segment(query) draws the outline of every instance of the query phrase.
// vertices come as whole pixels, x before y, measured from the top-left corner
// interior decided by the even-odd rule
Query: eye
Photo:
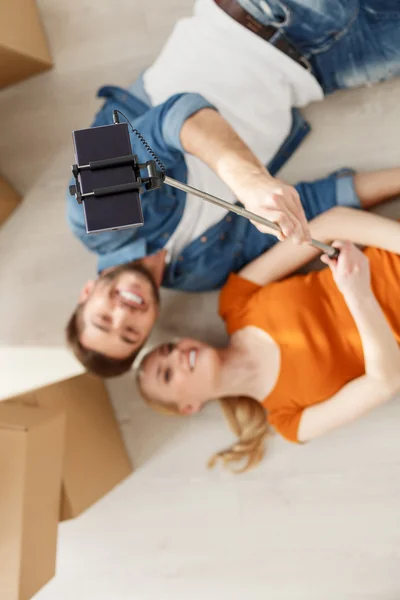
[[[161,355],[166,356],[172,352],[175,346],[173,343],[170,343],[163,345],[160,351]]]
[[[172,377],[172,370],[169,368],[167,368],[164,372],[164,379],[165,383],[169,383]]]

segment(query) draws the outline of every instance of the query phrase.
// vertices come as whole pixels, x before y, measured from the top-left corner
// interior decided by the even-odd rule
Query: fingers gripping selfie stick
[[[167,176],[165,168],[140,133],[131,125],[129,121],[120,111],[114,110],[113,115],[114,124],[86,129],[73,132],[77,164],[72,165],[72,171],[75,181],[75,185],[70,186],[70,193],[76,197],[78,203],[83,204],[87,233],[97,233],[108,230],[117,230],[144,225],[139,194],[145,190],[151,191],[161,187],[165,184],[198,197],[275,231],[281,231],[278,225],[240,206],[233,204]],[[139,163],[136,155],[132,153],[127,123],[120,123],[118,113],[122,115],[138,138],[153,158],[145,163]],[[336,258],[340,252],[331,246],[313,239],[309,244],[325,253],[331,258]],[[143,170],[147,170],[145,176],[141,175]]]

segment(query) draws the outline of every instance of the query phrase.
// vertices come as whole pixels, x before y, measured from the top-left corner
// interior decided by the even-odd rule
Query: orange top
[[[275,387],[262,404],[268,411],[269,422],[287,439],[297,442],[297,433],[302,411],[307,407],[328,399],[343,387],[349,381],[365,373],[365,368],[361,340],[353,319],[329,269],[304,275],[299,275],[262,287],[232,273],[220,294],[220,315],[225,320],[228,333],[231,334],[247,326],[256,326],[268,333],[279,345],[281,353],[281,369]],[[400,343],[400,256],[374,248],[364,250],[370,261],[373,290],[397,338]]]

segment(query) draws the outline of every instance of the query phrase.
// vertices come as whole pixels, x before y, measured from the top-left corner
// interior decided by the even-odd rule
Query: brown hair
[[[106,378],[116,377],[125,373],[130,370],[135,359],[141,348],[136,349],[133,353],[126,358],[122,359],[117,359],[111,358],[103,354],[86,348],[81,344],[79,339],[82,329],[80,322],[81,312],[84,304],[80,304],[75,310],[68,322],[66,328],[66,335],[67,343],[83,366],[89,371],[101,377]]]
[[[208,467],[212,469],[220,459],[225,467],[235,473],[242,473],[256,466],[263,459],[265,452],[265,440],[270,431],[264,406],[250,397],[241,396],[237,397],[229,397],[218,399],[231,430],[239,439],[229,447],[214,454],[208,462]],[[148,406],[160,413],[168,415],[183,416],[176,403],[162,403],[150,397],[145,393],[141,384],[140,367],[137,373],[137,384],[142,397]],[[245,465],[239,466],[243,461]]]

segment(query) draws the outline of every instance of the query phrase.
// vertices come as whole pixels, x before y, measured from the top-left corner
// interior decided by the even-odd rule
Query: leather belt
[[[266,41],[269,41],[276,35],[276,40],[272,40],[273,45],[303,67],[312,73],[312,68],[309,62],[293,44],[283,35],[277,35],[281,30],[271,25],[264,25],[258,21],[249,13],[245,10],[234,0],[214,0],[215,3],[227,14],[236,21]]]

